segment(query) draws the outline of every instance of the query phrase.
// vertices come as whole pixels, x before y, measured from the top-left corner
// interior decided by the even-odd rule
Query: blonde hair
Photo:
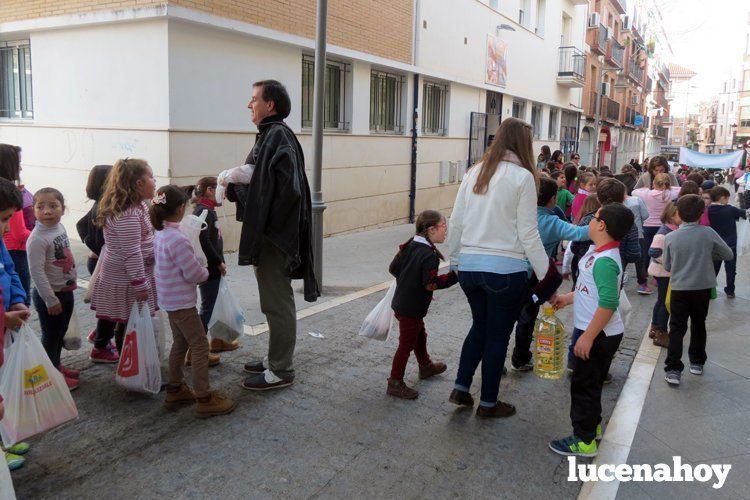
[[[653,182],[653,189],[662,191],[662,199],[666,199],[666,196],[670,195],[671,189],[671,185],[669,176],[665,173],[659,173],[654,177]]]
[[[146,160],[136,159],[119,159],[114,165],[107,178],[99,203],[98,212],[94,224],[98,226],[103,227],[108,217],[118,217],[127,209],[140,204],[142,200],[138,192],[137,182],[149,173],[150,168]]]

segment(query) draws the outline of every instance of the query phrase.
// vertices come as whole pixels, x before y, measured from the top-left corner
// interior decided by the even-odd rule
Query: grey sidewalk
[[[720,274],[718,298],[711,303],[707,326],[708,334],[707,349],[708,359],[703,377],[692,375],[686,368],[680,387],[669,387],[664,380],[664,361],[667,349],[663,349],[655,369],[628,461],[629,464],[672,464],[672,456],[681,456],[683,463],[700,464],[732,464],[727,481],[721,490],[712,489],[713,482],[653,483],[624,483],[620,485],[618,499],[659,499],[750,498],[750,439],[748,432],[750,427],[750,323],[750,255],[739,259],[736,299],[727,299],[722,291],[724,284],[724,270]],[[685,339],[683,361],[687,364],[688,333]]]

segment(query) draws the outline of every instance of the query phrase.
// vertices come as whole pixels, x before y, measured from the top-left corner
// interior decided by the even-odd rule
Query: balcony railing
[[[568,86],[575,87],[583,87],[585,72],[585,53],[576,47],[571,46],[559,47],[559,60],[558,83]]]
[[[608,31],[606,27],[600,24],[598,27],[589,27],[587,34],[587,42],[593,52],[603,55],[607,54],[607,37]]]
[[[643,81],[644,71],[637,62],[631,58],[627,66],[627,76],[637,83],[637,84],[641,84]],[[650,79],[648,79],[646,83],[650,83]],[[649,86],[645,88],[650,88]]]
[[[623,68],[624,52],[624,46],[618,42],[615,38],[611,38],[608,43],[607,47],[606,56],[606,60],[610,63],[620,68]]]
[[[668,128],[660,126],[654,126],[651,130],[651,135],[665,141],[668,139]]]
[[[642,120],[640,124],[636,124],[636,117],[641,114],[635,109],[630,107],[626,107],[625,112],[625,119],[624,124],[633,127],[637,129],[642,129],[647,125],[646,121],[646,117],[642,117]]]
[[[608,97],[604,96],[602,99],[602,119],[615,123],[619,122],[620,108],[620,103]]]

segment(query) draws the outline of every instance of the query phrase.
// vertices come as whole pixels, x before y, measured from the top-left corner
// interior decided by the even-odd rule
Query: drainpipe
[[[414,224],[415,218],[416,185],[417,167],[417,150],[418,136],[417,131],[418,109],[419,85],[419,74],[414,74],[413,91],[412,132],[412,145],[410,171],[409,216],[409,222]]]

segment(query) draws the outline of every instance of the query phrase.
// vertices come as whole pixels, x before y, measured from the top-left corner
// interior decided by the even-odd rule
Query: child
[[[390,265],[389,272],[398,280],[392,306],[399,324],[399,344],[393,359],[392,368],[387,387],[387,394],[404,399],[417,399],[418,391],[407,386],[403,380],[405,369],[411,352],[413,350],[419,364],[419,378],[425,379],[444,372],[447,368],[444,362],[432,362],[426,348],[427,334],[424,324],[424,318],[427,314],[434,290],[447,288],[457,283],[457,276],[454,271],[438,276],[439,261],[444,259],[442,254],[435,248],[435,244],[444,243],[447,232],[446,219],[437,211],[427,210],[419,214],[416,223],[416,235],[402,245]]]
[[[651,261],[647,272],[655,278],[657,285],[657,300],[653,309],[651,326],[649,330],[649,335],[655,345],[662,347],[668,347],[669,337],[667,329],[669,317],[669,313],[666,307],[666,297],[669,284],[670,273],[663,268],[663,250],[666,235],[677,229],[682,222],[674,204],[670,203],[666,207],[661,219],[663,224],[655,236],[651,246],[648,251]]]
[[[641,188],[633,190],[633,195],[642,199],[648,210],[649,216],[643,223],[643,229],[646,247],[650,248],[654,236],[661,226],[661,217],[667,204],[677,197],[679,193],[679,187],[671,187],[670,178],[667,173],[658,173],[653,179],[653,188]]]
[[[551,450],[562,455],[585,457],[597,456],[596,438],[601,436],[601,396],[603,384],[612,360],[623,337],[624,325],[618,310],[622,267],[617,242],[624,237],[633,225],[634,217],[631,211],[621,203],[610,203],[602,207],[590,221],[589,230],[593,244],[581,262],[579,279],[574,292],[558,296],[552,304],[558,309],[574,303],[574,336],[578,337],[575,347],[576,362],[574,366],[571,382],[571,417],[574,435],[548,443]]]
[[[204,177],[199,180],[193,190],[195,208],[193,214],[199,217],[205,209],[207,212],[206,223],[208,227],[200,232],[200,243],[207,260],[209,276],[207,280],[199,285],[201,301],[200,306],[200,315],[204,330],[208,331],[208,323],[211,317],[216,302],[221,277],[226,275],[227,270],[224,260],[222,235],[218,223],[218,217],[214,208],[218,206],[216,195],[217,181],[216,177]],[[235,340],[230,343],[217,339],[212,339],[210,345],[211,352],[233,351],[239,348],[239,342]]]
[[[578,267],[579,255],[574,252],[573,242],[570,242],[567,248],[564,256],[562,268],[563,278],[568,279],[572,277],[574,284],[578,274]],[[588,196],[581,208],[581,213],[592,215],[602,206],[596,194],[593,194]],[[582,227],[588,227],[588,218],[584,224],[579,221],[578,225]],[[584,240],[583,244],[586,249],[590,246],[590,242]]]
[[[734,257],[726,262],[725,266],[726,280],[726,286],[724,290],[728,298],[735,298],[735,283],[737,255],[737,232],[736,223],[740,218],[747,219],[747,211],[728,205],[730,195],[729,191],[721,185],[713,188],[710,193],[710,197],[712,202],[708,209],[708,215],[710,226],[722,239],[731,249]],[[717,277],[721,267],[722,261],[714,261],[714,267]]]
[[[91,309],[95,311],[97,319],[108,320],[97,324],[97,336],[89,358],[95,363],[118,363],[124,331],[134,302],[147,302],[152,317],[156,308],[156,290],[154,276],[153,228],[149,218],[148,207],[144,201],[153,198],[155,186],[152,169],[145,160],[125,159],[116,162],[106,180],[94,224],[102,228],[106,243],[101,253],[100,273],[92,283]],[[108,349],[108,344],[114,335],[117,348],[113,351]]]
[[[566,180],[565,175],[562,171],[554,171],[551,175],[551,179],[555,180],[558,188],[556,200],[557,205],[564,213],[566,217],[570,217],[572,205],[574,198],[573,194],[565,187]]]
[[[29,268],[34,283],[33,302],[39,316],[42,343],[52,363],[63,375],[69,389],[74,390],[79,386],[79,372],[62,366],[60,357],[63,345],[63,340],[73,313],[75,304],[73,291],[77,288],[77,276],[74,259],[66,231],[60,221],[65,209],[64,199],[61,192],[53,188],[42,188],[34,194],[34,207],[37,223],[28,241]]]
[[[589,171],[586,171],[579,174],[577,180],[577,192],[571,206],[571,212],[574,222],[578,223],[581,213],[582,206],[588,196],[596,193],[596,177],[594,173]]]
[[[107,177],[112,169],[112,165],[96,165],[89,173],[86,189],[86,197],[94,202],[89,212],[77,222],[76,228],[81,240],[91,251],[87,260],[87,267],[89,274],[93,275],[100,254],[105,243],[103,229],[93,223],[98,213],[99,204]],[[108,331],[114,329],[114,324],[105,319],[98,319],[97,327],[88,334],[87,339],[90,344],[95,344],[97,330]],[[113,352],[116,345],[111,341],[107,344],[106,349]]]
[[[30,279],[26,249],[26,245],[30,232],[27,226],[22,209],[13,214],[10,220],[9,229],[3,236],[4,243],[14,263],[15,271],[19,278],[25,292],[27,307],[30,303]],[[6,144],[0,144],[0,177],[18,184],[20,180],[21,164],[20,166],[21,148],[17,146]],[[23,192],[17,187],[22,195],[23,200]]]
[[[537,215],[538,229],[543,245],[548,256],[552,259],[561,240],[576,241],[589,240],[589,232],[588,227],[581,227],[562,220],[555,214],[554,210],[557,206],[557,196],[559,196],[559,177],[558,182],[548,179],[540,179],[540,184],[537,202]],[[511,360],[513,370],[521,372],[533,370],[532,354],[530,350],[536,318],[539,312],[539,305],[529,298],[522,309],[515,329],[515,345]],[[530,286],[536,285],[535,281]]]
[[[188,197],[184,190],[174,185],[168,185],[159,189],[152,203],[150,218],[157,232],[154,243],[157,291],[159,306],[167,312],[173,336],[173,342],[169,358],[169,382],[166,389],[165,407],[169,410],[175,410],[184,404],[197,403],[195,415],[202,418],[231,413],[237,405],[234,401],[210,390],[208,377],[209,349],[207,338],[196,308],[197,297],[196,285],[205,281],[210,273],[198,261],[191,243],[185,234],[179,230],[179,224],[185,214]],[[184,383],[183,363],[189,348],[192,354],[194,392]]]
[[[647,295],[654,292],[647,285],[648,277],[647,267],[649,259],[648,254],[648,247],[646,246],[643,229],[643,223],[649,216],[648,210],[642,199],[636,196],[627,196],[623,204],[633,212],[636,227],[638,232],[638,240],[641,251],[641,258],[635,264],[638,287],[638,293]],[[625,264],[624,268],[627,268],[627,264]]]
[[[708,311],[712,288],[716,287],[716,278],[712,260],[717,259],[728,261],[734,258],[733,252],[713,229],[697,224],[705,208],[702,198],[696,195],[686,195],[677,201],[678,214],[683,223],[678,230],[666,235],[663,264],[665,270],[671,272],[671,316],[669,322],[669,344],[665,367],[665,379],[669,385],[679,385],[684,366],[681,360],[683,339],[687,329],[688,317],[691,322],[691,335],[689,352],[690,372],[696,375],[702,375],[706,358],[706,331],[705,322]]]

